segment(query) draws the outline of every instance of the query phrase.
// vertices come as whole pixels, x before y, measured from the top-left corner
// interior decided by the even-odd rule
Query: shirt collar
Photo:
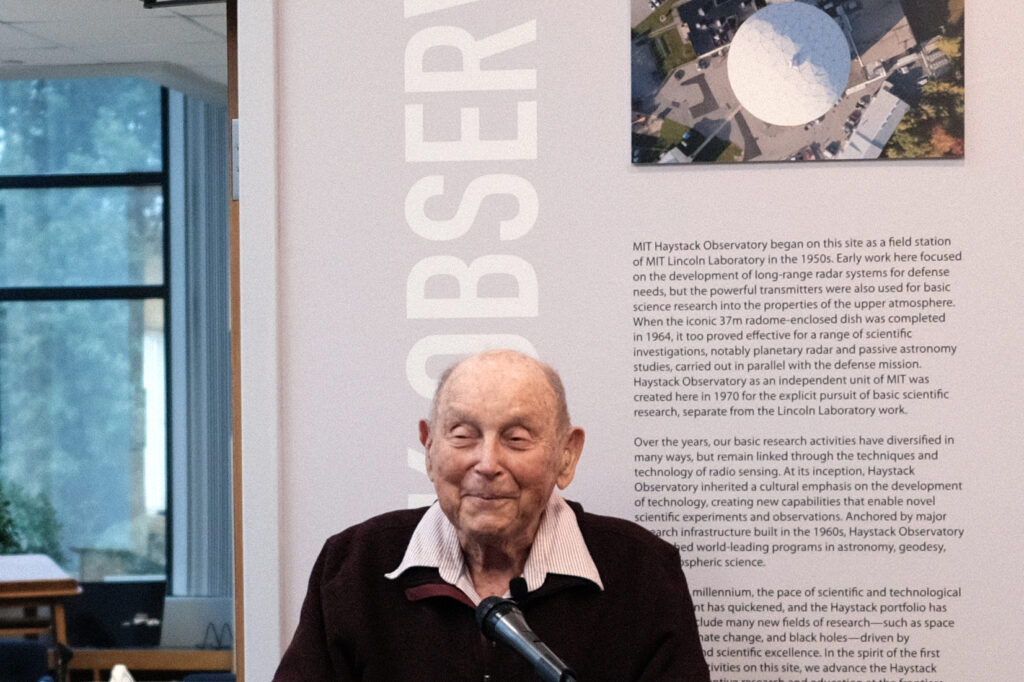
[[[541,518],[538,530],[523,570],[523,577],[530,592],[541,586],[549,573],[572,576],[588,580],[603,590],[599,573],[587,548],[573,511],[559,494],[553,493]],[[442,580],[459,588],[477,605],[481,600],[473,586],[457,537],[456,530],[435,502],[423,516],[414,531],[402,560],[398,567],[385,575],[390,579],[395,579],[408,569],[416,566],[437,568]]]

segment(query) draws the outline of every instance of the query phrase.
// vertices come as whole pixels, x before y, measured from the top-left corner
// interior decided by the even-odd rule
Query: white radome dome
[[[841,98],[848,82],[850,71],[850,52],[845,34],[834,19],[817,7],[797,1],[769,4],[751,16],[738,28],[729,48],[727,70],[731,87],[740,104],[750,113],[766,123],[787,126],[801,125],[822,116]]]

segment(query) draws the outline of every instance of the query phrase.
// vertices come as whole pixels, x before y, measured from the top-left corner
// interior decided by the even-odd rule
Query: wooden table
[[[49,556],[38,554],[0,555],[0,607],[14,607],[16,615],[12,617],[0,617],[0,635],[23,637],[35,637],[49,633],[56,644],[67,646],[67,636],[64,598],[79,594],[81,590],[76,580],[65,572]],[[52,653],[58,681],[66,680],[65,657],[58,651]],[[45,615],[39,611],[41,607],[46,607]]]
[[[67,645],[66,621],[63,599],[82,592],[76,580],[65,572],[49,556],[38,554],[0,556],[0,606],[18,608],[23,614],[10,620],[0,620],[0,634],[20,636],[36,636],[50,632],[54,641]],[[39,607],[46,607],[49,611],[45,617],[40,614]]]
[[[108,680],[110,670],[117,664],[123,664],[130,672],[141,671],[162,671],[187,673],[203,671],[216,672],[230,672],[233,667],[233,650],[145,648],[119,649],[94,648],[76,648],[69,665],[70,670],[92,670],[93,680]]]

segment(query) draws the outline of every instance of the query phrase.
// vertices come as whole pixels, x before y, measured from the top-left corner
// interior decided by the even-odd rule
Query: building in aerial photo
[[[631,0],[632,32],[631,36],[632,160],[635,164],[923,158],[956,158],[964,156],[963,0]]]

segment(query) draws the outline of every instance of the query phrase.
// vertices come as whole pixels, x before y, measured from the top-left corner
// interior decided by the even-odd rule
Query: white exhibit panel
[[[564,494],[590,511],[632,519],[676,545],[692,591],[707,658],[715,680],[809,682],[1017,680],[1021,593],[1022,378],[1024,334],[1019,129],[1024,68],[1013,53],[1024,7],[967,7],[965,157],[960,159],[802,163],[631,165],[629,13],[641,2],[575,3],[408,0],[388,3],[282,2],[273,16],[277,65],[246,80],[273,79],[278,99],[272,127],[241,121],[241,202],[248,186],[276,186],[275,271],[264,281],[249,271],[241,295],[256,320],[262,297],[274,321],[275,394],[276,446],[243,438],[243,457],[268,470],[247,472],[253,491],[272,480],[279,510],[274,548],[246,567],[246,611],[280,618],[279,641],[246,641],[247,674],[269,680],[268,649],[285,645],[294,629],[312,564],[326,537],[375,514],[433,500],[416,432],[440,370],[463,355],[488,347],[516,347],[551,363],[564,377],[573,421],[588,432],[576,479]],[[245,167],[249,145],[275,146],[276,168]],[[256,593],[262,582],[280,599],[269,605]],[[270,529],[261,513],[245,532]],[[269,130],[275,137],[248,139],[247,130]]]

